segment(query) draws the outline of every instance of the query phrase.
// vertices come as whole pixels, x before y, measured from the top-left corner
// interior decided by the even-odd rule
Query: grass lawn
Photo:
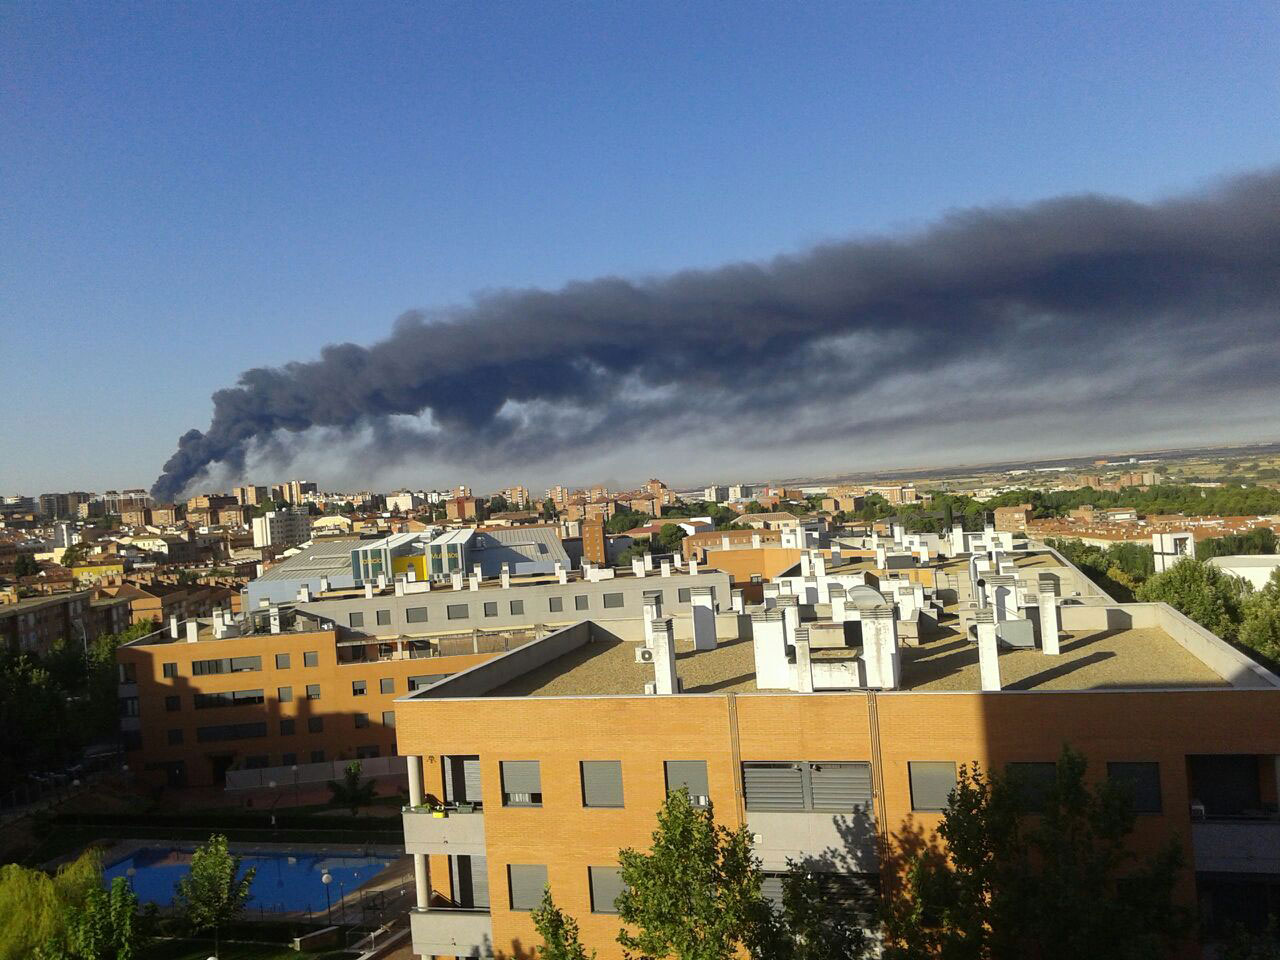
[[[218,952],[219,960],[297,960],[301,955],[314,960],[336,960],[357,956],[355,952],[335,951],[302,955],[284,945],[276,945],[221,941]],[[139,960],[202,960],[214,956],[214,943],[212,939],[206,940],[181,939],[157,942],[140,953]]]

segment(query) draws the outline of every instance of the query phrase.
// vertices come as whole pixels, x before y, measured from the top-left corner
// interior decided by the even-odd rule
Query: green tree
[[[1242,617],[1242,605],[1249,586],[1244,581],[1203,562],[1188,558],[1179,561],[1163,573],[1153,576],[1136,591],[1137,599],[1144,602],[1166,602],[1214,634],[1229,640],[1235,640]]]
[[[716,823],[710,804],[703,808],[693,806],[685,787],[671,793],[658,813],[658,822],[648,854],[627,847],[619,855],[624,892],[615,901],[625,927],[617,937],[628,957],[686,960],[728,960],[742,949],[754,950],[768,921],[769,908],[761,893],[762,873],[752,853],[751,835],[745,826],[733,832]]]
[[[635,511],[626,510],[617,512],[605,522],[605,532],[611,534],[619,534],[631,529],[643,526],[654,519],[648,514]]]
[[[40,571],[40,566],[31,553],[25,552],[19,552],[16,557],[14,574],[15,578],[19,578],[38,575]]]
[[[904,895],[889,898],[886,909],[888,960],[1014,960],[1025,956],[1048,960],[1076,960],[1080,956],[1103,955],[1120,960],[1158,960],[1175,954],[1189,927],[1189,913],[1173,900],[1182,855],[1174,842],[1152,857],[1139,860],[1127,847],[1136,819],[1126,789],[1108,780],[1091,790],[1085,784],[1086,762],[1082,756],[1064,747],[1052,784],[1039,791],[1017,776],[984,775],[977,767],[962,768],[938,831],[947,846],[946,856],[935,850],[914,851],[906,858]]]
[[[358,759],[346,764],[342,781],[329,781],[328,785],[331,792],[331,804],[349,807],[353,816],[357,814],[359,807],[367,805],[371,802],[376,792],[376,785],[374,780],[362,778],[362,765]]]
[[[629,547],[619,553],[614,565],[618,567],[628,567],[633,559],[637,557],[642,557],[650,552],[651,540],[647,537],[637,538]]]
[[[1254,932],[1238,925],[1234,928],[1219,954],[1219,960],[1280,960],[1280,932],[1277,927],[1274,915],[1263,932]]]
[[[189,872],[178,881],[174,902],[192,929],[198,932],[212,930],[215,937],[215,954],[219,928],[238,917],[248,899],[256,868],[250,868],[240,877],[241,858],[229,853],[226,836],[213,834],[206,844],[196,849],[192,855]]]
[[[64,865],[52,876],[42,871],[10,863],[0,868],[0,960],[29,960],[49,944],[65,944],[72,912],[86,902],[92,891],[100,888],[101,864],[96,852],[90,850],[71,863]]]
[[[1275,570],[1262,589],[1246,597],[1243,606],[1243,619],[1239,629],[1238,639],[1241,644],[1276,662],[1280,662],[1280,570]]]
[[[595,951],[588,952],[580,941],[578,921],[555,905],[549,888],[544,891],[540,905],[532,913],[532,920],[543,943],[536,951],[537,960],[595,960]]]
[[[775,918],[775,928],[756,953],[768,960],[860,960],[868,954],[868,943],[861,919],[848,901],[831,887],[836,875],[815,872],[793,862],[783,880],[783,899],[781,915]]]
[[[37,960],[134,960],[140,943],[138,898],[124,877],[116,877],[108,890],[98,886],[89,892],[83,904],[68,911],[65,938],[49,942],[37,955]]]
[[[680,552],[682,542],[686,535],[685,529],[673,523],[667,523],[660,528],[656,539],[662,551],[668,553],[675,553]]]

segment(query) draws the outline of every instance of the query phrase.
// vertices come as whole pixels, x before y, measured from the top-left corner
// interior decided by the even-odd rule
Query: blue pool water
[[[321,878],[327,868],[333,879],[328,893],[335,904],[344,893],[349,894],[391,865],[392,860],[385,858],[345,856],[324,853],[296,852],[243,854],[242,872],[252,867],[258,869],[250,889],[249,908],[278,912],[302,911],[323,912],[326,908],[326,891]],[[104,869],[104,882],[109,885],[114,878],[126,876],[130,867],[134,868],[133,887],[141,901],[167,906],[172,902],[179,879],[189,872],[191,852],[190,848],[149,847],[140,849]]]

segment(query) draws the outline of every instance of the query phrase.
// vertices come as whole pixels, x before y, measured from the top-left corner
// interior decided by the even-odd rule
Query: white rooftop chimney
[[[273,634],[279,634],[281,631],[281,617],[280,610],[278,606],[273,605],[269,610],[269,616],[270,632]]]
[[[299,589],[297,597],[298,601],[302,603],[307,603],[311,601],[311,595],[309,585],[304,582]]]
[[[888,690],[897,689],[899,680],[899,655],[893,606],[871,608],[861,611],[861,619],[864,647],[864,653],[871,648],[875,648],[875,659],[878,672],[874,681],[868,660],[868,682]]]
[[[652,554],[646,552],[642,557],[644,567],[647,572],[652,572],[654,568],[654,562]]]
[[[330,581],[328,577],[321,577],[319,583],[319,593],[328,593],[330,590]]]
[[[169,625],[169,633],[171,638],[176,640],[180,637],[179,620],[176,615],[170,615],[168,619]]]
[[[800,566],[801,576],[806,578],[812,575],[812,558],[807,550],[800,555]]]
[[[734,588],[731,592],[731,607],[734,612],[738,614],[744,613],[745,609],[743,590]]]
[[[188,643],[194,643],[198,641],[199,626],[198,621],[194,618],[186,620],[186,639]]]
[[[786,654],[786,627],[781,610],[772,609],[751,613],[753,646],[757,686],[761,689],[790,689],[790,667]]]
[[[385,590],[387,585],[387,578],[385,574],[379,574],[377,578],[377,586],[379,591]]]
[[[995,615],[991,608],[985,607],[975,611],[975,619],[978,643],[981,687],[983,691],[997,691],[1001,690]]]
[[[405,595],[406,587],[406,582],[405,578],[401,576],[396,578],[394,582],[394,596],[401,597]]]
[[[1060,654],[1060,626],[1057,594],[1059,589],[1055,582],[1046,580],[1039,583],[1039,615],[1042,649],[1045,654],[1056,656]]]
[[[464,583],[463,573],[459,570],[455,570],[450,572],[451,583],[452,589],[459,591],[463,589]]]
[[[510,588],[511,583],[510,564],[505,562],[501,566],[500,573],[501,585],[504,590]]]
[[[762,540],[761,536],[758,532],[752,534],[751,541],[751,545],[752,549],[760,549],[762,546]]]
[[[663,577],[671,577],[671,562],[668,560],[661,560],[661,568],[660,575]]]
[[[366,581],[364,584],[364,595],[366,599],[372,599],[373,595],[374,585],[372,582]]]
[[[671,695],[678,691],[678,682],[673,631],[673,621],[671,617],[664,617],[652,622],[653,644],[655,675],[655,690],[658,695]]]
[[[795,669],[796,684],[793,689],[803,693],[812,693],[814,689],[809,630],[803,627],[797,633],[794,640],[794,647],[796,656]]]
[[[567,584],[567,572],[560,562],[558,560],[555,564],[555,572],[557,580],[559,584]]]
[[[698,575],[698,561],[691,559],[689,562],[689,569],[688,571],[689,575]]]
[[[645,575],[645,568],[643,560],[641,557],[637,556],[632,558],[632,571],[634,576],[638,578],[643,578]]]
[[[645,647],[653,648],[653,623],[661,618],[662,596],[662,591],[645,591],[643,598],[643,615],[644,637]]]
[[[699,651],[716,649],[718,642],[716,616],[714,605],[714,587],[693,587],[690,592],[692,608],[694,640],[694,649]]]

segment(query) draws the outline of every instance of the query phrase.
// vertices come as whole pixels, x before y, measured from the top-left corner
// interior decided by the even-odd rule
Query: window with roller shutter
[[[515,806],[538,807],[542,806],[542,797],[539,761],[502,761],[500,765],[504,806]]]
[[[749,762],[743,764],[742,771],[745,803],[748,810],[767,812],[804,811],[872,814],[872,792],[870,764],[866,762],[825,762],[763,763]]]
[[[580,765],[583,801],[584,807],[612,808],[623,808],[623,795],[621,765],[620,761],[582,761]]]

